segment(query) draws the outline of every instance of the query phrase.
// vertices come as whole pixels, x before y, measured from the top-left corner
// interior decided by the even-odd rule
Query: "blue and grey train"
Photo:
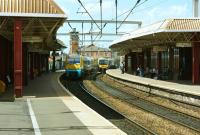
[[[84,56],[76,54],[72,55],[68,55],[66,59],[65,68],[66,77],[75,79],[77,78],[81,78],[83,77],[92,71],[93,67],[93,62],[91,58],[89,57]]]

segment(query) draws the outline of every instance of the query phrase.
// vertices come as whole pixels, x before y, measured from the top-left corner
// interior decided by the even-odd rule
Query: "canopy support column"
[[[53,59],[52,72],[55,72],[56,69],[55,64],[55,59],[56,51],[54,49],[53,54]]]
[[[174,70],[174,48],[170,47],[169,50],[169,72],[170,70],[169,75],[169,79],[173,79],[174,77],[173,78]]]
[[[199,44],[194,42],[192,45],[192,83],[195,84],[200,84],[200,70],[199,72],[200,68],[200,46]]]
[[[16,97],[21,97],[23,96],[22,92],[23,88],[22,78],[23,80],[22,67],[22,24],[21,20],[17,19],[15,19],[14,22],[14,92]]]
[[[45,55],[46,67],[46,72],[49,72],[49,55]]]
[[[34,78],[34,53],[32,52],[30,52],[29,56],[30,54],[30,79],[33,80]]]
[[[41,74],[41,54],[39,52],[37,55],[37,66],[38,76],[42,75]]]
[[[161,69],[162,57],[161,52],[158,52],[157,55],[157,65],[158,75],[161,71]]]

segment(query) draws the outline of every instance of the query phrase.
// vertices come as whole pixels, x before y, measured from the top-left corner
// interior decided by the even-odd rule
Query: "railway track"
[[[114,110],[103,102],[98,99],[91,94],[90,93],[84,86],[82,82],[83,81],[76,81],[66,80],[68,81],[63,81],[65,87],[78,98],[81,100],[91,108],[110,121],[119,128],[125,132],[129,135],[155,135],[157,134],[147,129],[141,125],[130,120],[115,110]]]
[[[143,99],[137,96],[134,96],[124,92],[107,84],[99,79],[99,77],[97,77],[93,83],[95,85],[102,90],[103,90],[107,93],[123,101],[125,101],[129,104],[138,107],[138,108],[154,114],[158,116],[173,122],[177,123],[190,129],[194,130],[199,133],[200,133],[200,119],[196,117],[188,115],[184,113],[174,110],[171,109],[164,106],[159,105],[149,101]]]

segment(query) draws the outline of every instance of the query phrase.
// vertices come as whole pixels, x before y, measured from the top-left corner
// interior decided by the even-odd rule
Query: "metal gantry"
[[[91,40],[90,41],[91,43],[96,42],[101,42],[99,41],[106,42],[110,42],[113,40],[100,40],[96,38],[98,37],[99,35],[101,39],[102,36],[122,36],[122,35],[127,33],[126,31],[122,32],[106,32],[102,32],[102,30],[98,31],[99,32],[94,32],[94,21],[95,21],[96,25],[101,24],[103,24],[102,25],[101,29],[105,28],[107,24],[114,25],[116,24],[116,20],[69,20],[65,20],[65,24],[66,23],[68,24],[70,28],[73,28],[71,24],[73,23],[75,24],[79,24],[81,25],[81,29],[78,34],[78,35],[82,36],[82,44],[84,41],[87,42],[90,40],[85,40],[86,35],[87,36],[90,36]],[[117,21],[117,24],[121,24],[121,23],[129,25],[137,25],[139,29],[141,27],[142,23],[141,21]],[[65,32],[67,33],[61,32],[63,33],[57,33],[57,36],[69,36],[70,34],[70,32]],[[84,28],[86,24],[89,25],[90,25],[90,30],[88,32],[84,32]],[[93,37],[94,36],[96,37]]]

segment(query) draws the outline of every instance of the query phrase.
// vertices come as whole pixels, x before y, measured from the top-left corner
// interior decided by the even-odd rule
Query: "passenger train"
[[[94,63],[94,59],[90,57],[84,56],[83,59],[83,70],[85,74],[86,75],[91,74],[91,71],[92,73],[95,68]]]
[[[103,73],[107,70],[109,66],[109,62],[108,58],[99,58],[98,61],[98,71]]]
[[[65,65],[65,69],[66,77],[75,79],[77,78],[81,78],[88,74],[92,72],[93,68],[93,59],[89,57],[76,54],[72,54],[74,55],[68,55],[66,59]]]

